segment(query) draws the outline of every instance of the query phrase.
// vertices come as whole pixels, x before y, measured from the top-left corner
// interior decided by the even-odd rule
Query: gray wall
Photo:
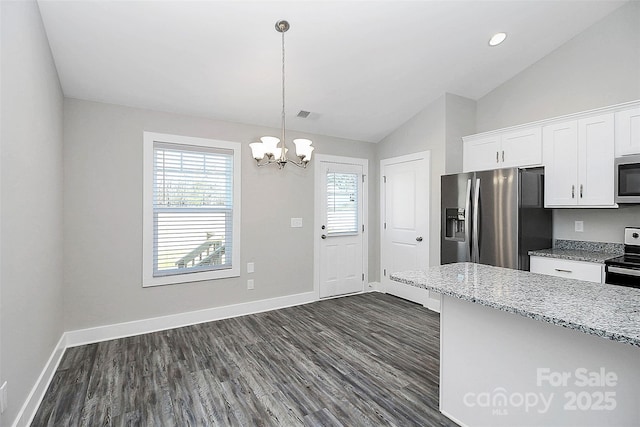
[[[462,137],[475,133],[476,103],[474,100],[451,94],[446,94],[445,113],[445,131],[446,147],[445,170],[445,174],[461,173],[463,166],[463,146]]]
[[[64,111],[65,146],[64,207],[65,296],[65,329],[71,330],[148,318],[311,291],[313,287],[313,256],[314,168],[303,170],[290,166],[283,171],[272,168],[257,168],[250,155],[248,144],[266,134],[277,135],[279,130],[71,99],[66,99]],[[142,288],[142,134],[149,131],[242,142],[242,174],[241,277],[176,285]],[[374,144],[291,132],[290,138],[307,136],[314,141],[317,153],[366,158],[370,160],[370,179],[377,183]],[[377,200],[375,185],[370,185],[370,232],[377,235]],[[378,237],[370,236],[369,254],[374,260],[378,251]],[[290,217],[303,217],[303,228],[290,229]],[[370,281],[377,280],[379,266],[369,263]],[[246,262],[255,262],[255,274],[246,275]],[[255,279],[255,290],[246,290],[247,278]]]
[[[624,226],[631,226],[640,227],[640,206],[622,205],[617,209],[568,209],[570,210],[558,209],[554,210],[554,238],[558,239],[575,240],[586,240],[593,241],[622,243],[624,238]],[[584,232],[575,232],[574,221],[583,221],[584,225]]]
[[[8,408],[0,417],[0,424],[9,425],[14,419],[63,333],[62,302],[62,114],[63,97],[37,6],[36,1],[14,2],[3,1],[0,6],[2,11],[1,56],[1,133],[2,155],[0,166],[1,174],[1,261],[0,344],[1,350],[0,381],[8,381]]]
[[[614,12],[516,76],[477,101],[477,131],[480,132],[604,106],[640,99],[640,2],[631,2]],[[554,238],[597,241],[622,242],[622,227],[640,224],[640,206],[621,208],[617,210],[607,209],[554,209]],[[585,221],[583,233],[573,232],[575,219]]]
[[[634,100],[640,99],[640,2],[633,1],[617,10],[560,47],[477,101],[477,132],[481,132]]]
[[[417,114],[378,143],[378,155],[380,160],[425,151],[431,151],[430,196],[429,253],[429,265],[438,265],[440,257],[440,208],[440,175],[444,174],[445,164],[445,94]]]
[[[433,102],[381,141],[378,145],[378,155],[381,160],[427,150],[431,152],[430,191],[430,224],[429,235],[430,265],[438,265],[440,261],[440,177],[450,170],[454,172],[461,171],[462,163],[462,136],[474,133],[475,129],[475,102],[469,99],[447,93]]]

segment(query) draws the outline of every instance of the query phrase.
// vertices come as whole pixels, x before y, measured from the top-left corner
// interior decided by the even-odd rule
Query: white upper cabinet
[[[578,161],[579,171],[578,175],[579,181],[579,205],[598,206],[615,206],[614,197],[614,137],[614,114],[607,114],[578,120],[578,130],[579,156]]]
[[[543,146],[545,170],[545,207],[615,207],[614,196],[614,114],[609,113],[591,117],[548,125],[543,128]]]
[[[472,137],[468,140],[464,140],[463,153],[463,171],[465,172],[492,169],[499,168],[499,161],[500,139],[500,135],[494,135],[487,137],[482,137],[478,138]]]
[[[576,184],[578,180],[578,142],[577,121],[572,121],[543,127],[543,147],[545,170],[545,207],[552,206],[572,206],[577,204],[576,193]]]
[[[640,154],[640,107],[627,110],[621,111],[615,113],[615,156],[618,157],[633,154]]]
[[[524,129],[507,131],[490,135],[477,135],[464,138],[463,167],[464,172],[513,167],[535,166],[542,164],[542,149],[541,126]]]
[[[541,128],[540,126],[522,130],[506,132],[502,134],[502,141],[501,159],[503,163],[502,167],[534,166],[542,164],[542,149]]]

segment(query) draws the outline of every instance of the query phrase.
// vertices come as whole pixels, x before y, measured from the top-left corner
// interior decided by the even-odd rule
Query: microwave
[[[620,157],[615,159],[615,203],[621,203],[640,204],[640,154]]]

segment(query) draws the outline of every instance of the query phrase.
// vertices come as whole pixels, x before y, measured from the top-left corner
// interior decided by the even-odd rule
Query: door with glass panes
[[[360,165],[320,162],[321,181],[320,185],[321,197],[320,215],[321,221],[320,231],[321,235],[319,263],[319,288],[320,298],[329,297],[363,291],[364,282],[363,259],[363,167]]]

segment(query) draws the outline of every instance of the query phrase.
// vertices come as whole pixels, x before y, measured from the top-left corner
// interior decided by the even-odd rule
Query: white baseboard
[[[437,293],[421,288],[398,282],[388,280],[386,285],[379,284],[380,292],[384,292],[419,304],[432,311],[440,313],[441,295]]]
[[[317,300],[315,292],[304,293],[213,308],[153,318],[66,332],[66,347],[71,347],[120,338],[186,326],[233,317],[263,312],[312,302]]]
[[[268,311],[304,304],[317,301],[317,296],[315,292],[297,294],[262,300],[171,315],[85,329],[65,332],[60,339],[43,370],[13,423],[12,427],[25,427],[30,425],[60,362],[66,348],[98,342],[170,329],[201,323]]]
[[[425,307],[429,309],[438,313],[442,312],[441,311],[441,301],[442,297],[441,294],[431,291],[429,291],[429,296],[426,303]]]
[[[457,424],[461,427],[468,427],[467,424],[463,423],[452,416],[445,411],[441,410],[440,411],[441,413],[451,420]]]
[[[373,291],[382,292],[382,284],[379,282],[369,282],[368,285],[368,291]]]
[[[428,302],[429,292],[427,289],[421,288],[406,284],[389,280],[385,285],[385,292],[392,295],[417,303],[426,307]]]
[[[30,425],[53,377],[61,360],[65,350],[65,336],[63,334],[55,347],[44,368],[20,410],[13,424],[13,427],[25,427]]]

